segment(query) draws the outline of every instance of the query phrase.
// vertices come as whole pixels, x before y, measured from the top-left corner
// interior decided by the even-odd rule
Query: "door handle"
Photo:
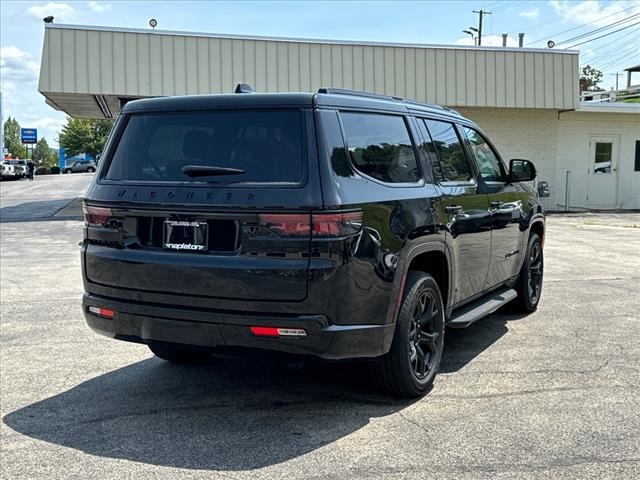
[[[503,204],[503,202],[497,201],[493,201],[490,203],[490,207],[493,209],[499,209]]]
[[[463,207],[459,205],[448,205],[450,206],[446,206],[445,209],[446,212],[454,214],[459,213],[463,210]]]

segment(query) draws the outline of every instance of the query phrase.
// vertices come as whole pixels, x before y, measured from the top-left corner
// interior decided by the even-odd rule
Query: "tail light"
[[[98,307],[90,306],[88,309],[89,312],[95,315],[105,318],[109,319],[113,319],[114,315],[114,311],[112,310]]]
[[[282,236],[301,236],[328,237],[338,237],[351,235],[359,232],[362,227],[362,211],[353,211],[349,212],[338,212],[306,214],[263,214],[259,216],[261,224]]]
[[[113,216],[113,212],[110,208],[98,207],[84,205],[83,208],[85,221],[88,226],[96,226],[101,227],[105,226],[108,222]]]

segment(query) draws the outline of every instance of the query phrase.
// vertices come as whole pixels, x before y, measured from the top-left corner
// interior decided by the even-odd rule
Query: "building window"
[[[609,142],[605,143],[597,142],[595,146],[594,171],[592,171],[596,174],[610,174],[612,165],[612,156],[613,144]]]
[[[639,172],[640,172],[640,140],[636,140],[635,149],[635,162],[634,171]]]
[[[399,116],[377,114],[342,112],[341,117],[351,160],[357,170],[371,177],[387,183],[416,183],[420,177],[417,160],[408,130],[403,117]]]

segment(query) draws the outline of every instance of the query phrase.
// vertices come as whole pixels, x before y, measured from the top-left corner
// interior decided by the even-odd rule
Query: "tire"
[[[88,173],[93,173],[95,172],[95,168],[91,167],[90,166],[87,170]]]
[[[537,308],[541,296],[543,277],[544,259],[543,250],[540,238],[537,234],[532,233],[529,238],[525,258],[517,281],[516,290],[518,295],[514,305],[518,311],[526,313],[534,312]]]
[[[66,174],[71,174],[72,172],[72,170],[70,169],[65,169],[63,172]]]
[[[210,358],[212,353],[210,350],[203,348],[183,346],[178,346],[162,344],[151,344],[147,346],[156,356],[168,362],[181,364],[188,363],[204,363]]]
[[[444,345],[445,318],[444,307],[440,290],[436,282],[432,276],[424,272],[412,271],[407,276],[404,294],[397,320],[394,336],[390,351],[379,360],[377,367],[378,378],[383,386],[394,395],[413,398],[421,396],[430,390],[440,365]]]

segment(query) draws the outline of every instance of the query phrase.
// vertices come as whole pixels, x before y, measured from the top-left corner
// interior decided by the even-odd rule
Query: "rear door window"
[[[455,183],[462,182],[470,182],[473,178],[470,166],[465,154],[462,142],[453,124],[448,122],[429,119],[423,119],[426,125],[433,143],[433,149],[438,153],[439,163],[433,163],[439,167],[434,168],[434,175],[438,181],[445,183],[451,182]]]
[[[341,112],[341,118],[351,161],[356,169],[366,175],[387,183],[417,183],[420,179],[420,174],[413,144],[404,118],[400,116],[349,112]]]
[[[104,176],[105,180],[122,181],[131,181],[207,183],[264,183],[299,184],[303,179],[305,171],[302,135],[301,112],[292,111],[252,111],[163,113],[132,115],[128,121]],[[190,177],[181,170],[186,166],[214,167],[219,170],[218,174]],[[238,169],[245,173],[219,174],[223,169]]]

